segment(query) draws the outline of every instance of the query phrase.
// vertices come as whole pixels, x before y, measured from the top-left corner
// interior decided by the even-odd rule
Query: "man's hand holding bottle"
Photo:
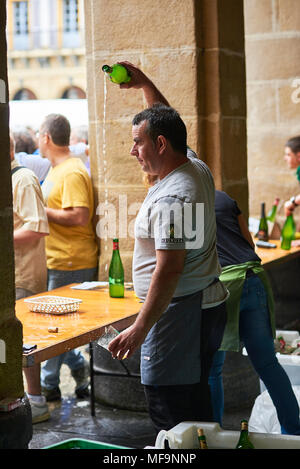
[[[137,89],[142,89],[148,106],[149,107],[156,103],[160,103],[170,106],[166,99],[156,87],[152,81],[135,65],[127,61],[122,61],[117,64],[123,65],[128,71],[130,75],[131,79],[128,83],[123,83],[119,85],[121,89],[128,89],[132,88]]]

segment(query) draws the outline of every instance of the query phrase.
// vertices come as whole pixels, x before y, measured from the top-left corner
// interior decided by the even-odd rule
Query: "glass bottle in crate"
[[[248,421],[246,420],[242,420],[241,423],[241,430],[239,440],[236,446],[236,449],[254,449],[254,446],[250,440],[248,432]]]
[[[208,449],[206,438],[206,437],[202,428],[198,428],[197,430],[199,445],[200,449]]]

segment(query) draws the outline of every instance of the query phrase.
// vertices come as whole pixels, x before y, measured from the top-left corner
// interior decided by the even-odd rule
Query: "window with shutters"
[[[63,0],[63,47],[73,48],[80,46],[79,20],[78,9],[78,0]]]
[[[13,1],[13,43],[15,50],[25,50],[29,49],[29,39],[28,4],[28,0],[23,1]]]

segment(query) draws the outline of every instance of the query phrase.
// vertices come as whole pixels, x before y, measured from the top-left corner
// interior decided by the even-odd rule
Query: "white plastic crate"
[[[272,400],[267,390],[259,395],[256,399],[249,420],[249,431],[254,432],[260,433],[277,434],[281,434],[281,426],[278,417],[276,409]],[[292,386],[293,391],[299,405],[300,405],[300,386]]]
[[[276,353],[277,358],[279,362],[282,366],[286,372],[290,380],[292,385],[300,385],[300,355],[292,355],[286,354]],[[300,340],[300,336],[298,331],[276,330],[276,337],[282,336],[286,343],[290,345],[295,340]],[[267,389],[264,384],[260,379],[260,387],[261,393]]]
[[[165,441],[167,439],[170,449],[199,449],[199,444],[197,436],[197,429],[201,427],[204,431],[209,449],[234,449],[239,439],[240,433],[239,431],[222,430],[218,423],[196,422],[182,422],[168,431],[162,430],[157,436],[155,444],[155,448],[161,449],[165,449]],[[255,449],[300,449],[300,436],[262,433],[254,433],[248,432]]]
[[[300,385],[300,355],[296,355],[282,354],[278,352],[276,356],[279,362],[282,366],[286,372],[290,380],[292,385]],[[286,343],[290,345],[295,341],[300,340],[300,336],[298,331],[276,330],[276,337],[282,336]],[[262,394],[266,389],[264,383],[260,379],[260,390]],[[247,355],[247,352],[245,348],[243,348],[243,355]]]

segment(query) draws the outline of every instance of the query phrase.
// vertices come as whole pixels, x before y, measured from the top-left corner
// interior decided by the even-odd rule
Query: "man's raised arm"
[[[150,107],[157,102],[170,106],[167,100],[157,88],[151,80],[138,68],[134,65],[127,61],[119,62],[118,63],[126,67],[132,77],[129,83],[120,84],[120,88],[129,88],[142,89],[146,101],[149,108]]]

